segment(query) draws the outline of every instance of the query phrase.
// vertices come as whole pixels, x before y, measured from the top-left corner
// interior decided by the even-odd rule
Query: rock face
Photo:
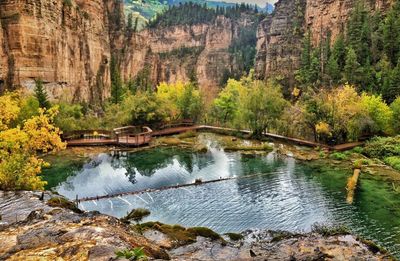
[[[344,31],[348,20],[352,10],[357,1],[349,0],[307,0],[307,6],[305,14],[305,26],[311,32],[313,41],[314,44],[318,44],[320,40],[325,38],[328,31],[331,32],[333,41],[339,34],[339,33]],[[365,2],[371,10],[371,13],[377,10],[385,11],[390,7],[391,0],[373,0],[371,1],[365,1]]]
[[[233,41],[237,38],[241,27],[254,26],[254,20],[245,15],[234,21],[223,16],[218,17],[214,22],[189,26],[178,26],[147,30],[137,33],[126,33],[122,1],[118,0],[56,0],[52,1],[44,0],[5,0],[0,2],[0,91],[21,87],[33,90],[35,79],[41,78],[51,97],[55,99],[64,99],[68,101],[84,101],[96,104],[101,102],[110,95],[110,65],[112,55],[119,57],[118,63],[123,79],[127,81],[133,79],[139,75],[148,77],[153,87],[161,81],[174,82],[179,80],[188,81],[190,77],[196,76],[201,87],[215,92],[224,75],[239,66],[228,50]]]
[[[332,33],[332,44],[339,33],[344,31],[348,20],[352,10],[357,1],[351,0],[281,0],[276,3],[274,12],[260,23],[258,30],[258,38],[256,62],[255,70],[258,77],[264,79],[276,76],[282,76],[288,82],[284,82],[285,86],[292,87],[295,83],[294,75],[300,64],[300,60],[302,41],[305,32],[311,31],[313,45],[319,44],[321,40],[326,38],[328,31]],[[373,0],[371,1],[365,1],[372,12],[375,10],[387,10],[390,6],[391,0]]]
[[[262,79],[269,78],[273,76],[279,76],[285,78],[288,82],[284,85],[293,85],[295,81],[294,76],[294,72],[299,66],[301,50],[301,42],[304,30],[303,26],[304,22],[304,14],[306,10],[306,0],[281,0],[276,3],[274,12],[264,20],[260,24],[257,35],[258,40],[255,71],[257,77]]]
[[[187,245],[175,244],[177,239],[152,229],[146,231],[141,235],[118,219],[94,212],[82,213],[64,208],[72,204],[61,197],[47,192],[43,194],[32,192],[6,192],[0,191],[0,214],[2,218],[0,222],[0,260],[115,260],[117,250],[131,249],[137,247],[143,247],[145,252],[151,259],[192,260],[359,260],[391,260],[390,256],[378,252],[379,249],[370,244],[363,243],[350,235],[323,236],[316,233],[304,235],[293,235],[288,233],[265,231],[246,232],[237,237],[238,241],[233,241],[226,236],[225,240],[199,237],[194,242],[188,241]],[[49,202],[63,202],[61,208]]]
[[[248,28],[254,25],[255,21],[249,15],[243,14],[240,19],[232,20],[224,16],[218,16],[212,23],[208,23],[193,25],[182,25],[165,28],[147,29],[141,32],[132,35],[128,42],[128,47],[124,57],[122,66],[123,76],[125,80],[133,79],[140,75],[143,77],[148,77],[153,87],[161,82],[189,81],[191,77],[195,76],[199,82],[199,86],[208,92],[216,93],[223,78],[226,73],[231,73],[239,66],[229,51],[229,47],[239,36],[239,30],[242,28]]]
[[[79,0],[64,1],[26,0],[21,1],[5,0],[0,2],[0,16],[1,20],[0,39],[1,43],[0,54],[0,91],[7,86],[33,88],[35,79],[41,78],[52,96],[56,98],[62,97],[70,100],[101,101],[108,95],[110,83],[109,68],[109,62],[112,50],[110,40],[113,34],[111,30],[113,21],[110,17],[112,11],[118,9],[119,1],[115,0],[110,1],[96,0],[89,1]]]

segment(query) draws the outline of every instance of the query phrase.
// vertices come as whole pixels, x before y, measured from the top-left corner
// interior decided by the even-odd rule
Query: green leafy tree
[[[283,114],[285,106],[287,106],[287,101],[283,97],[280,86],[270,81],[266,84],[260,81],[253,81],[249,87],[249,90],[243,100],[243,104],[241,106],[243,120],[250,128],[252,130],[255,137],[261,137],[263,132],[267,130],[271,130],[276,127],[279,119]]]
[[[241,82],[233,79],[229,79],[227,84],[225,88],[220,92],[218,96],[214,101],[214,114],[217,120],[225,125],[228,121],[232,123],[235,119],[238,110],[240,99],[240,93],[243,93],[243,86]]]
[[[396,98],[390,106],[391,109],[393,114],[393,129],[397,135],[398,134],[400,133],[400,96]]]

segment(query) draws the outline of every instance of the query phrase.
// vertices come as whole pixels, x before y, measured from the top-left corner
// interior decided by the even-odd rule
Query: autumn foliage
[[[8,93],[0,97],[0,190],[42,190],[46,184],[38,175],[43,167],[48,164],[38,157],[38,153],[45,153],[53,151],[57,151],[65,148],[65,144],[61,141],[59,129],[53,125],[53,120],[58,111],[57,107],[49,109],[38,109],[37,115],[31,117],[27,119],[20,119],[21,107],[25,103],[23,97],[16,93]]]

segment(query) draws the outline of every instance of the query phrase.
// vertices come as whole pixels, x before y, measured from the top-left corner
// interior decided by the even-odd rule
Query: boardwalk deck
[[[195,125],[191,126],[185,126],[168,128],[151,132],[151,135],[133,135],[119,136],[118,139],[112,138],[90,138],[74,139],[66,141],[68,146],[115,146],[138,147],[148,145],[151,141],[153,137],[168,136],[183,133],[189,131],[196,131],[200,130],[207,131],[217,131],[240,132],[244,134],[250,134],[250,130],[240,130],[228,128],[203,125]],[[264,133],[264,136],[276,140],[309,147],[316,147],[325,148],[330,150],[341,151],[349,150],[358,146],[362,146],[365,142],[355,142],[331,146],[315,142],[295,138],[287,137],[280,135],[269,133]]]

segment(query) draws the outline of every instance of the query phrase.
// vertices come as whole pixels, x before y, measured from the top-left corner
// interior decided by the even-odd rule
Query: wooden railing
[[[170,128],[183,127],[193,126],[194,125],[194,121],[190,119],[182,119],[184,120],[176,121],[168,123],[165,124],[160,127],[161,130]]]
[[[115,136],[113,131],[97,129],[95,130],[81,130],[66,132],[62,134],[62,139],[65,141],[81,139],[113,139]]]
[[[153,132],[149,127],[145,126],[141,127],[135,126],[125,126],[127,127],[115,128],[113,131],[114,135],[115,133],[116,140],[118,144],[128,144],[133,143],[137,144],[146,143],[150,141],[152,136],[152,132]]]

